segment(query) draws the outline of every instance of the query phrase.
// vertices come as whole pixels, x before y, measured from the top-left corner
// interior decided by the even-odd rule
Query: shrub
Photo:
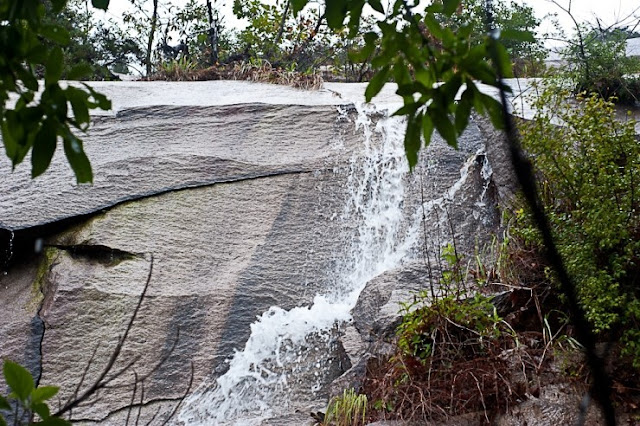
[[[420,363],[424,365],[430,359],[435,343],[435,334],[445,329],[450,338],[458,338],[456,331],[462,331],[464,335],[469,335],[480,340],[484,338],[499,337],[500,333],[499,327],[501,319],[497,314],[494,306],[486,296],[478,294],[471,298],[460,301],[451,296],[436,300],[430,305],[425,305],[426,293],[415,298],[413,302],[404,305],[402,310],[403,316],[402,321],[398,328],[398,347],[402,355]],[[417,305],[423,305],[415,309],[413,308]],[[471,346],[467,348],[477,349]]]
[[[392,419],[420,423],[428,422],[466,413],[478,413],[487,423],[495,413],[503,411],[527,391],[510,382],[506,354],[518,347],[517,339],[509,325],[498,316],[494,306],[488,297],[480,295],[462,299],[452,296],[440,298],[429,304],[428,294],[424,292],[416,297],[414,302],[404,306],[404,315],[397,334],[397,350],[391,358],[374,359],[369,362],[363,388],[373,403],[369,406],[373,419]],[[531,372],[531,366],[523,364],[527,377]]]
[[[640,71],[640,59],[626,56],[626,44],[627,34],[619,30],[613,30],[607,31],[594,28],[589,30],[583,27],[578,30],[583,34],[581,38],[575,38],[565,52],[564,57],[567,62],[567,68],[568,74],[575,83],[574,90],[577,93],[585,92],[590,93],[595,93],[607,100],[611,100],[623,104],[632,105],[640,101],[640,79],[633,75]]]
[[[635,132],[634,120],[616,121],[614,104],[595,95],[579,95],[574,103],[568,101],[569,94],[556,87],[547,87],[535,102],[536,115],[532,121],[522,123],[520,127],[523,146],[531,157],[539,177],[539,187],[546,213],[554,231],[557,244],[567,269],[575,282],[580,302],[595,332],[614,331],[621,327],[621,338],[628,343],[626,351],[634,356],[634,364],[640,368],[640,340],[637,332],[640,309],[638,278],[640,274],[640,171],[640,147]],[[535,240],[536,230],[529,218],[520,222],[520,233]]]

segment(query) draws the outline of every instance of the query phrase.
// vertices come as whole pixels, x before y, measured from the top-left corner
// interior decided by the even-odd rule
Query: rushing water
[[[356,132],[362,132],[363,148],[351,161],[347,182],[348,198],[342,215],[338,220],[358,224],[343,262],[336,268],[334,281],[336,285],[315,296],[311,306],[301,306],[288,310],[275,306],[262,314],[251,326],[251,334],[243,350],[236,352],[230,361],[228,371],[211,384],[204,384],[185,401],[178,417],[179,422],[191,425],[232,424],[250,424],[260,419],[285,414],[297,400],[317,391],[327,368],[323,360],[330,350],[331,331],[337,324],[349,321],[358,296],[368,281],[383,272],[396,267],[414,244],[416,232],[403,228],[407,215],[403,207],[405,174],[408,170],[403,148],[404,124],[397,118],[381,119],[374,124],[371,119],[371,111],[363,106],[357,106]],[[318,379],[316,384],[298,378],[305,376]]]

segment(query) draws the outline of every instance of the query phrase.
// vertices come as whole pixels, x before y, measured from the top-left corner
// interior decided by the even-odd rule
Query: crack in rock
[[[53,247],[59,250],[63,250],[70,254],[75,259],[82,259],[96,262],[104,266],[109,267],[115,266],[124,261],[129,260],[144,258],[144,253],[134,253],[98,244],[78,244],[76,245],[49,245],[49,247]]]

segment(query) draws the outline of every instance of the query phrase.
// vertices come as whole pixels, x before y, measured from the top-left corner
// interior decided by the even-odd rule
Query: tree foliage
[[[92,181],[93,175],[89,161],[83,149],[82,140],[75,135],[72,129],[85,131],[90,124],[89,110],[96,108],[110,109],[111,104],[105,97],[86,85],[82,88],[71,86],[64,87],[59,83],[64,71],[64,47],[68,45],[71,37],[69,31],[60,25],[47,23],[44,18],[47,10],[44,3],[39,0],[10,0],[0,3],[0,68],[0,113],[2,137],[6,153],[15,169],[31,151],[32,176],[36,177],[47,170],[60,139],[67,159],[72,168],[79,183]],[[79,79],[91,71],[85,64],[78,64],[70,69],[66,75],[68,79]],[[51,0],[48,5],[54,13],[60,13],[66,5],[66,0]],[[44,68],[44,83],[38,82],[36,71],[38,67]],[[105,6],[109,1],[94,0],[94,5]],[[41,90],[38,100],[35,95]]]
[[[475,27],[470,23],[462,23],[455,30],[443,24],[451,19],[461,5],[460,0],[445,0],[433,3],[420,12],[418,4],[397,0],[385,9],[379,0],[357,0],[339,1],[327,0],[325,14],[328,25],[334,29],[340,29],[346,24],[352,37],[358,33],[365,4],[386,17],[377,22],[377,29],[364,34],[366,44],[360,53],[360,58],[372,57],[371,64],[377,71],[370,81],[365,93],[367,102],[377,95],[388,80],[392,78],[399,85],[396,93],[403,97],[404,106],[394,114],[407,116],[407,129],[405,139],[405,149],[411,168],[417,163],[418,153],[423,143],[429,143],[434,129],[452,146],[457,146],[457,139],[466,127],[473,109],[482,114],[488,114],[496,127],[503,127],[501,104],[478,88],[478,83],[500,88],[499,75],[511,76],[511,65],[508,52],[505,46],[497,40],[500,36],[496,30],[491,38],[486,34],[477,39],[470,37]],[[501,35],[507,39],[533,43],[534,39],[529,32],[505,31]],[[307,4],[307,0],[293,0],[294,11],[300,11]],[[497,49],[497,63],[492,64],[490,60],[490,49]]]
[[[86,65],[92,68],[92,72],[83,77],[90,80],[109,80],[115,77],[112,72],[128,73],[128,67],[131,62],[141,55],[141,50],[134,38],[112,20],[96,20],[92,10],[86,7],[86,3],[81,0],[70,0],[60,12],[55,11],[45,2],[46,12],[43,21],[48,25],[52,25],[64,28],[69,34],[69,42],[64,46],[65,60],[62,77],[65,78],[72,67],[81,64]],[[48,48],[54,48],[54,43],[46,43]]]
[[[291,0],[273,5],[259,0],[252,0],[247,2],[235,1],[234,12],[240,18],[249,19],[249,26],[237,34],[237,48],[245,51],[250,57],[266,60],[278,67],[305,72],[313,72],[323,65],[341,71],[348,60],[346,52],[358,44],[358,37],[350,38],[346,32],[328,28],[323,4],[311,4],[294,13]]]
[[[496,27],[506,34],[502,41],[514,65],[514,75],[521,77],[534,75],[543,68],[543,60],[546,56],[546,51],[540,38],[536,37],[540,21],[535,15],[533,7],[510,0],[495,0],[492,12]],[[486,0],[464,0],[460,5],[457,11],[447,20],[443,24],[455,30],[467,26],[472,27],[469,36],[472,47],[482,43],[486,32]],[[514,32],[527,32],[534,35],[533,39],[510,38],[510,35]]]

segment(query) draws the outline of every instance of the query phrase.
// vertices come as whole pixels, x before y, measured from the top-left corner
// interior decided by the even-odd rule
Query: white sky
[[[594,23],[599,18],[604,27],[621,21],[632,26],[640,20],[640,0],[555,0],[566,9],[570,6],[571,10],[578,22],[587,21]],[[541,19],[550,13],[556,13],[560,23],[568,34],[572,33],[573,24],[569,16],[550,0],[515,0],[520,3],[525,3],[533,7],[537,16]],[[236,19],[232,12],[233,0],[212,0],[213,4],[218,6],[227,27],[243,26],[241,22]],[[130,6],[130,0],[111,0],[109,9],[107,17],[117,17]],[[552,27],[549,23],[543,23],[542,31],[547,31]],[[186,3],[186,0],[173,0],[172,3],[178,5]],[[165,0],[160,0],[160,4],[169,3]],[[202,4],[206,4],[206,0],[200,0]]]

